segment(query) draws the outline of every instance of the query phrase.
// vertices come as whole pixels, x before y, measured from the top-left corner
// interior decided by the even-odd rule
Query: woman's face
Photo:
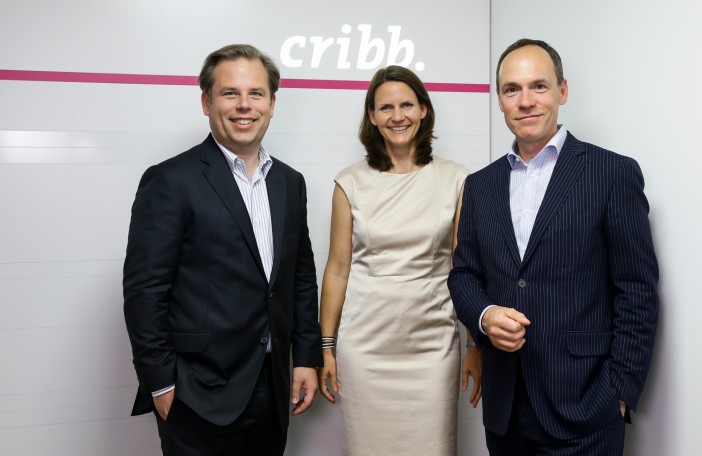
[[[386,150],[391,151],[400,151],[408,149],[412,151],[421,120],[426,116],[427,106],[420,104],[414,91],[405,83],[396,81],[390,81],[384,83],[377,88],[374,98],[375,102],[375,109],[369,108],[368,111],[372,124],[377,127],[384,139]]]

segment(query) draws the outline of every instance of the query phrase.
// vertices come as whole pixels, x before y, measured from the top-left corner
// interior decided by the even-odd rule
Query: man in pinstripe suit
[[[648,204],[643,192],[643,177],[636,161],[578,140],[557,122],[559,106],[568,100],[568,88],[558,53],[544,41],[521,39],[504,51],[497,66],[497,86],[500,108],[515,139],[509,154],[469,177],[465,185],[456,251],[449,286],[459,319],[467,326],[483,355],[483,405],[486,439],[491,455],[620,455],[624,449],[624,421],[637,406],[650,364],[658,316],[657,265],[648,220]]]

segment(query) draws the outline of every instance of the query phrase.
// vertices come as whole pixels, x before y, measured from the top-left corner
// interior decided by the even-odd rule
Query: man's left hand
[[[292,411],[293,416],[301,414],[308,410],[312,405],[313,401],[318,389],[318,380],[316,368],[302,367],[297,367],[293,369],[293,378],[291,396],[291,403],[295,405]],[[301,390],[304,390],[304,397],[300,401],[300,396]]]

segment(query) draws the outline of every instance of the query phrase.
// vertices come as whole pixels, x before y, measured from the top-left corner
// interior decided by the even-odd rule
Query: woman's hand
[[[473,378],[473,386],[471,395],[469,400],[473,407],[476,408],[482,395],[481,383],[482,373],[482,364],[481,355],[477,347],[473,346],[468,348],[466,353],[463,358],[461,368],[462,379],[461,390],[466,392],[469,381],[469,376]]]
[[[327,379],[329,379],[334,392],[338,394],[339,390],[337,379],[336,360],[332,350],[330,349],[324,349],[324,366],[318,370],[319,382],[319,388],[322,395],[330,402],[334,404],[336,400],[334,395],[329,390],[327,387]]]

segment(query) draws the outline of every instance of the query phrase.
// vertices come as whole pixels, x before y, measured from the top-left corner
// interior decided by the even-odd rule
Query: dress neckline
[[[379,173],[383,175],[396,176],[408,176],[415,175],[423,170],[429,166],[433,163],[433,159],[432,161],[415,170],[405,173],[393,173],[386,171],[379,171]]]

